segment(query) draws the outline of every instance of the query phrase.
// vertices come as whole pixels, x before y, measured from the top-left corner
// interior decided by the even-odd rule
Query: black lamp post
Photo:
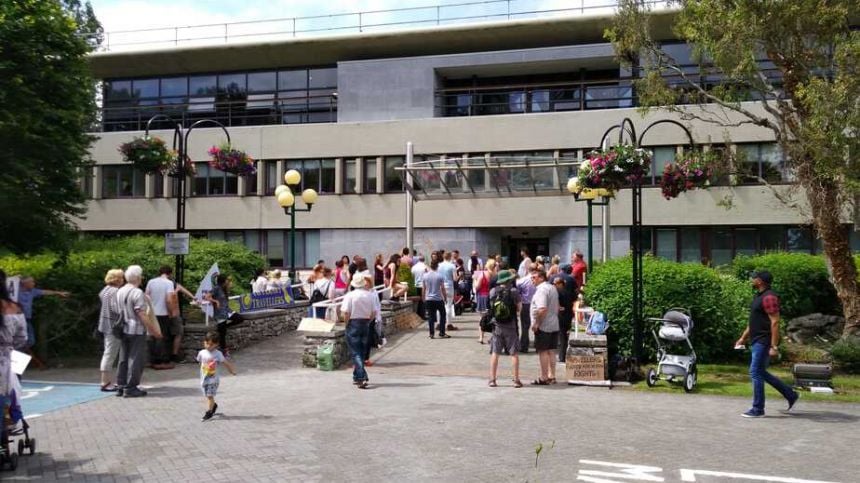
[[[201,125],[210,124],[221,128],[225,134],[228,144],[230,143],[230,135],[225,126],[219,122],[211,119],[198,120],[186,129],[178,122],[169,116],[162,114],[157,114],[146,121],[145,136],[149,136],[149,132],[153,121],[164,120],[174,125],[173,142],[173,149],[178,153],[176,170],[177,184],[177,206],[176,233],[185,232],[186,206],[186,166],[188,139],[193,129]],[[175,281],[179,284],[183,283],[184,269],[184,255],[175,255],[175,271],[174,275]]]
[[[317,201],[318,193],[313,189],[308,188],[301,193],[301,197],[306,206],[305,208],[297,208],[294,193],[299,188],[301,181],[301,174],[296,170],[289,170],[284,176],[285,185],[281,185],[276,188],[275,193],[276,198],[279,204],[284,210],[285,214],[290,217],[290,271],[289,276],[292,283],[298,283],[298,278],[295,263],[296,253],[295,230],[295,216],[297,212],[310,212],[314,203]]]
[[[587,201],[587,261],[587,272],[591,273],[593,265],[593,206],[608,206],[609,200],[613,193],[605,189],[598,189],[582,188],[579,186],[577,178],[571,178],[568,182],[567,188],[570,193],[574,195],[575,201]],[[600,196],[601,201],[594,201]]]

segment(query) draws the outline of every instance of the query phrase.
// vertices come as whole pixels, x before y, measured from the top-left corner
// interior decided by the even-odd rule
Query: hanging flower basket
[[[226,144],[219,146],[213,146],[208,152],[212,158],[208,164],[212,167],[222,171],[240,176],[254,175],[256,171],[254,160],[243,151],[237,150]]]
[[[646,150],[628,145],[618,145],[606,151],[592,151],[586,160],[581,163],[578,172],[579,182],[583,188],[605,189],[613,192],[625,187],[641,183],[650,166],[651,160],[651,153]]]
[[[175,151],[168,149],[164,141],[157,137],[146,136],[135,138],[129,142],[121,144],[118,150],[122,153],[123,160],[133,164],[135,168],[147,174],[163,173],[175,162],[177,155]]]
[[[196,164],[189,158],[191,157],[185,156],[185,164],[184,168],[186,176],[193,176],[197,174]],[[176,161],[172,164],[168,172],[168,175],[174,177],[180,177],[178,157]]]
[[[663,197],[668,200],[678,197],[681,193],[701,188],[707,188],[710,184],[710,179],[712,175],[712,170],[708,165],[704,154],[699,152],[686,153],[683,158],[674,164],[667,164],[664,169],[661,179],[660,184]]]

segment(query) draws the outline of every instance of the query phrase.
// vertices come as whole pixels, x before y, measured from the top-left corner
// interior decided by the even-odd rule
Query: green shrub
[[[83,355],[97,353],[97,340],[91,337],[97,322],[100,305],[98,293],[104,285],[104,277],[107,270],[137,264],[142,266],[146,279],[156,276],[161,265],[173,266],[175,258],[164,254],[164,238],[152,236],[133,236],[103,239],[86,238],[74,243],[71,251],[64,261],[53,254],[43,254],[31,257],[19,258],[9,255],[0,258],[0,267],[10,275],[25,274],[35,276],[39,287],[72,292],[71,298],[43,297],[34,301],[34,320],[43,343],[47,343],[48,355]],[[264,266],[265,262],[260,256],[235,243],[209,241],[205,239],[191,239],[190,255],[185,257],[185,273],[183,285],[193,293],[213,262],[218,262],[222,272],[232,276],[234,280],[234,293],[248,291],[248,283],[256,268]],[[44,352],[46,346],[39,344]]]
[[[737,256],[732,265],[732,270],[736,277],[745,281],[749,279],[750,273],[756,270],[768,270],[773,276],[773,289],[780,295],[781,313],[783,318],[788,319],[817,312],[826,314],[839,315],[842,311],[835,289],[830,281],[826,265],[823,257],[799,253],[774,252],[756,256]]]
[[[661,317],[671,307],[682,307],[690,309],[695,325],[692,335],[693,344],[701,361],[713,361],[731,358],[733,351],[733,342],[740,336],[748,317],[748,307],[752,297],[752,291],[749,285],[730,276],[722,275],[713,269],[694,263],[677,263],[646,256],[643,263],[644,281],[644,318]],[[587,284],[586,297],[591,306],[605,313],[611,325],[609,333],[610,343],[622,353],[632,354],[633,331],[631,319],[632,315],[632,262],[630,257],[607,261],[592,273]],[[646,320],[644,338],[646,356],[651,359],[655,358],[656,346],[650,330],[656,325]]]
[[[837,363],[840,368],[846,372],[855,373],[860,373],[860,336],[851,336],[842,338],[835,343],[831,349],[831,358]]]

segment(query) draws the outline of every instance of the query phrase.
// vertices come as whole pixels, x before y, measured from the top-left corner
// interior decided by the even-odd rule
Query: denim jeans
[[[530,345],[529,336],[531,323],[530,310],[530,304],[523,303],[520,313],[520,332],[519,353],[527,353],[529,350],[529,343]]]
[[[439,331],[440,335],[445,335],[446,329],[447,317],[445,304],[441,301],[431,300],[425,300],[425,308],[427,312],[427,316],[429,332],[432,337],[435,333],[435,326],[438,320],[439,326]]]
[[[752,355],[749,370],[753,388],[753,399],[752,410],[763,415],[765,406],[765,390],[764,383],[766,382],[776,389],[785,398],[790,401],[796,397],[796,393],[790,387],[767,371],[769,360],[769,353],[770,345],[762,342],[756,342],[751,345],[751,351]]]
[[[348,323],[346,333],[347,345],[350,350],[353,361],[353,381],[366,381],[368,378],[364,363],[364,356],[368,342],[370,323],[369,319],[351,319]]]

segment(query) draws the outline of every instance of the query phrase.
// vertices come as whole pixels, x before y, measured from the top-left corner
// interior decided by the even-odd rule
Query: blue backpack
[[[592,314],[586,328],[586,333],[596,335],[601,335],[605,334],[608,327],[608,324],[604,313],[597,311]]]

